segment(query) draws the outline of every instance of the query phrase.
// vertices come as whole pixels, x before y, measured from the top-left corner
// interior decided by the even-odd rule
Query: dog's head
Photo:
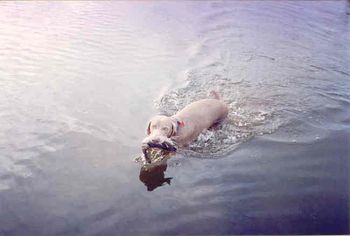
[[[154,116],[149,122],[146,130],[146,134],[148,135],[152,142],[157,143],[161,143],[165,140],[168,139],[176,134],[176,124],[172,118],[166,116],[160,115],[156,116]]]

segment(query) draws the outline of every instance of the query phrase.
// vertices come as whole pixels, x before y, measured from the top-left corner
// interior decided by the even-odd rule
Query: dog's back
[[[209,126],[213,123],[220,119],[222,119],[227,116],[228,110],[227,105],[223,102],[221,100],[208,98],[209,99],[203,99],[192,103],[188,105],[177,113],[176,116],[177,116],[184,119],[188,118],[197,120],[206,120],[208,121],[203,123],[209,123]],[[204,122],[200,122],[198,123],[202,123]]]

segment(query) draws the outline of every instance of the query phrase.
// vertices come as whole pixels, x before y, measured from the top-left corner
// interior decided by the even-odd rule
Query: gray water
[[[0,235],[118,235],[289,234],[350,234],[349,212],[350,120],[350,5],[348,1],[268,2],[255,1],[241,2],[78,2],[65,1],[61,2],[0,2]],[[219,129],[204,132],[188,149],[181,150],[161,166],[145,171],[134,160],[140,153],[140,142],[144,137],[148,118],[159,113],[171,115],[189,103],[207,96],[210,90],[217,90],[230,108],[230,114]]]

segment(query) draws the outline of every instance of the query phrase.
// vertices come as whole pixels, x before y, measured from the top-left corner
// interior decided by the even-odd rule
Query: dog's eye
[[[168,128],[167,127],[163,127],[162,130],[167,131],[168,131]]]

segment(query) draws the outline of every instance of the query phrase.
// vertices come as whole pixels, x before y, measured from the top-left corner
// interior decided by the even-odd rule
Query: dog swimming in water
[[[228,113],[228,107],[220,98],[218,94],[214,91],[210,93],[213,98],[202,99],[194,102],[188,105],[174,115],[170,116],[158,115],[151,118],[148,124],[146,131],[147,137],[142,142],[142,146],[143,158],[146,163],[150,163],[151,159],[149,158],[147,150],[152,148],[156,148],[172,152],[176,151],[176,146],[181,147],[185,147],[192,143],[199,135],[199,134],[213,126],[218,124],[225,119]]]

